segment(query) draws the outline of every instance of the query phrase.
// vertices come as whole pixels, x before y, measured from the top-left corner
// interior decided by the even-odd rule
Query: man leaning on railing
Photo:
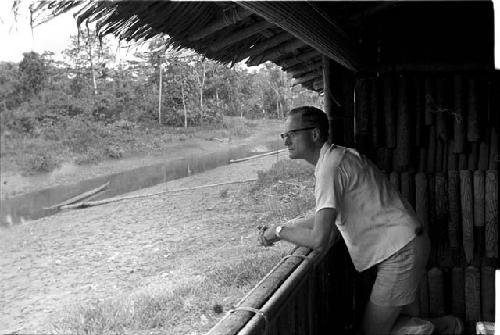
[[[262,246],[269,246],[280,240],[322,251],[330,247],[331,243],[340,235],[344,240],[355,268],[360,272],[376,266],[377,273],[365,311],[360,331],[363,335],[397,333],[416,320],[409,316],[415,316],[417,308],[415,299],[418,285],[425,270],[430,248],[429,238],[411,206],[390,183],[384,174],[373,163],[353,149],[342,147],[328,142],[328,121],[325,113],[316,107],[305,106],[290,110],[285,125],[285,132],[281,134],[291,159],[303,159],[315,166],[315,188],[316,208],[314,216],[300,220],[292,226],[279,225],[260,229],[259,241]],[[439,333],[460,334],[463,328],[461,321],[457,318],[450,316],[432,319],[432,324],[423,320],[420,326],[426,326],[431,333],[435,327]]]

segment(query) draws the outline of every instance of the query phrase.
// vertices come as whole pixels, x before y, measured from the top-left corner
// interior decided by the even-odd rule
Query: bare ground
[[[246,184],[235,184],[166,194],[116,203],[80,210],[69,211],[6,229],[0,231],[0,307],[0,332],[40,333],[54,331],[52,326],[63,315],[75,305],[121,296],[129,296],[158,288],[174,288],[189,281],[197,281],[210,267],[212,262],[228,261],[242,256],[237,250],[252,248],[256,254],[269,251],[256,246],[256,227],[263,212],[255,211],[256,207],[237,195],[250,186]],[[274,155],[254,160],[226,166],[138,191],[132,194],[146,194],[159,192],[163,190],[240,180],[256,177],[258,170],[267,170],[279,158]],[[206,312],[207,323],[213,323],[218,316]],[[285,244],[274,248],[287,250],[291,247]]]

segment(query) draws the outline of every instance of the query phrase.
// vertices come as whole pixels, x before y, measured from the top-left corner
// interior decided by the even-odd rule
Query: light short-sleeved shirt
[[[390,183],[384,174],[371,162],[355,150],[325,143],[320,152],[320,156],[315,169],[316,180],[315,184],[316,212],[325,208],[335,208],[338,212],[336,224],[345,242],[355,267],[359,271],[365,270],[385,260],[410,242],[416,235],[416,231],[421,225],[412,207]]]

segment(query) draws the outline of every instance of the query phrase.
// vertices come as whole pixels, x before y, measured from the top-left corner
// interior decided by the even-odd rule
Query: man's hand
[[[269,227],[265,226],[263,227],[258,227],[259,231],[258,238],[260,245],[265,246],[273,246],[275,242],[279,241],[279,238],[276,236],[275,231],[275,227],[273,226]]]

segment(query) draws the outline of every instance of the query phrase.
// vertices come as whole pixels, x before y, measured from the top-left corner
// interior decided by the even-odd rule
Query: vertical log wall
[[[355,134],[358,149],[372,159],[388,176],[412,205],[429,233],[432,246],[426,277],[422,280],[419,296],[421,316],[437,316],[445,314],[454,314],[466,320],[467,327],[472,330],[477,320],[494,321],[494,269],[498,267],[498,124],[500,84],[493,74],[477,73],[447,73],[426,74],[418,73],[386,74],[360,77],[356,79]]]

